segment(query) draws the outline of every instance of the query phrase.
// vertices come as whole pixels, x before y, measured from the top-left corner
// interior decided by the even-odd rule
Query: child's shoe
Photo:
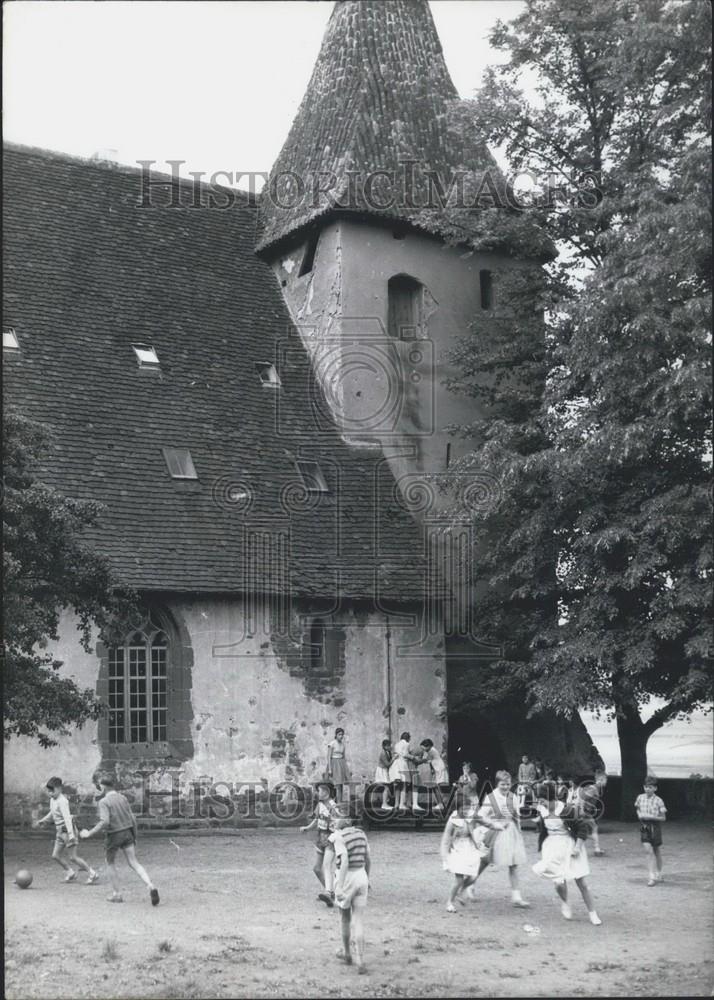
[[[602,924],[602,920],[599,917],[596,911],[589,911],[589,918],[592,925],[598,926]]]
[[[593,852],[595,856],[603,856],[605,855],[605,851],[601,849],[597,849]]]
[[[663,875],[661,872],[657,872],[654,877],[656,882],[660,883],[664,881]]]
[[[85,884],[90,885],[95,884],[98,880],[99,876],[98,872],[92,870],[88,875],[87,879]]]
[[[572,920],[572,910],[569,904],[564,901],[561,905],[561,913],[564,919],[568,920]]]
[[[77,871],[71,870],[64,876],[63,882],[68,883],[75,881],[77,877]]]
[[[450,913],[453,913],[457,911],[451,902],[448,902],[446,906],[446,911]]]
[[[107,901],[115,903],[123,903],[123,898],[121,894],[117,892],[113,892],[108,898],[107,896]]]
[[[160,899],[158,890],[153,886],[150,890],[150,899],[153,907],[159,905]]]
[[[351,955],[346,955],[343,951],[339,951],[336,953],[336,957],[345,964],[350,965],[352,964],[352,959]]]
[[[334,893],[332,892],[324,891],[319,893],[317,898],[321,901],[325,903],[328,908],[334,908]]]
[[[652,887],[656,885],[656,879],[651,877],[650,877],[647,882],[647,887]]]

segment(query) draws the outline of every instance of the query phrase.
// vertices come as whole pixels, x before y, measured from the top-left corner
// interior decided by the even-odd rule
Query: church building
[[[474,403],[444,386],[454,373],[449,355],[461,337],[484,336],[498,311],[501,277],[527,262],[477,219],[460,244],[446,230],[439,200],[458,176],[472,186],[487,174],[506,190],[486,145],[460,125],[459,103],[426,0],[343,0],[335,5],[311,80],[288,137],[260,197],[34,149],[13,146],[5,152],[5,404],[50,428],[52,446],[38,477],[68,496],[100,501],[102,516],[86,538],[110,560],[117,580],[140,593],[144,615],[117,645],[82,650],[72,616],[63,616],[59,640],[50,647],[66,673],[99,695],[107,711],[48,751],[20,737],[5,745],[5,791],[10,813],[56,772],[81,792],[97,769],[152,772],[157,780],[308,783],[321,776],[334,728],[343,727],[353,779],[371,780],[383,738],[432,738],[456,777],[461,759],[471,755],[491,768],[515,763],[527,739],[530,751],[562,758],[587,738],[579,721],[536,726],[521,706],[505,706],[498,719],[459,713],[458,677],[497,652],[453,611],[464,568],[449,553],[460,544],[458,531],[448,534],[435,482],[469,447],[448,428],[469,423]]]

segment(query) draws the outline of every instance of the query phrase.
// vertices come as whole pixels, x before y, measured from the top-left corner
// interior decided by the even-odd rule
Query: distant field
[[[648,765],[651,771],[660,777],[682,778],[694,773],[710,777],[714,775],[713,758],[713,714],[697,713],[690,722],[675,722],[668,725],[651,737],[648,746]],[[615,775],[620,773],[620,757],[615,725],[604,720],[595,718],[592,714],[583,712],[581,715],[593,740],[605,762],[608,773]]]

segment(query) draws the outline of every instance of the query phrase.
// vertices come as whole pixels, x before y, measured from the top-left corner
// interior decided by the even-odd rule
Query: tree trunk
[[[643,782],[647,773],[647,743],[650,733],[642,721],[636,706],[618,706],[617,727],[621,760],[621,791],[620,818],[624,820],[637,819],[633,803],[642,790]]]

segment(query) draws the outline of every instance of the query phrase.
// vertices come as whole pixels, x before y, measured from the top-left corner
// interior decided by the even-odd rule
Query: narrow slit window
[[[491,270],[482,270],[479,272],[480,286],[481,309],[485,310],[490,310],[493,306],[493,278]]]
[[[315,493],[328,493],[329,489],[326,481],[318,462],[314,461],[297,461],[296,466],[306,490]]]
[[[319,240],[319,233],[314,233],[309,237],[303,257],[298,277],[304,276],[312,272],[317,249]]]
[[[446,457],[445,466],[447,470],[450,466],[451,452],[451,443],[447,443],[446,448]]]
[[[194,464],[189,450],[184,448],[170,448],[164,447],[162,449],[168,471],[172,478],[181,479],[196,479],[198,478]]]
[[[263,386],[276,388],[281,386],[281,381],[274,365],[270,363],[256,363],[255,367]]]
[[[136,355],[139,367],[145,369],[159,369],[160,365],[159,359],[156,351],[151,345],[143,344],[133,344],[132,347]]]
[[[388,283],[388,332],[393,338],[401,340],[413,340],[418,338],[422,320],[422,309],[423,287],[417,280],[407,275],[398,275],[391,278]]]
[[[19,352],[19,342],[14,328],[7,327],[9,328],[3,328],[3,343],[2,341],[3,350]]]

